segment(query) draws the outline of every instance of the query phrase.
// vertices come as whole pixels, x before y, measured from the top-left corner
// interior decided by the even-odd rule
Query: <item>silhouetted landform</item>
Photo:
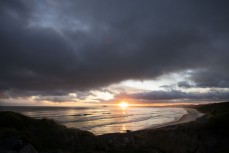
[[[4,152],[5,153],[9,152],[10,153],[16,152],[25,153],[33,153],[40,152],[44,153],[47,152],[53,153],[72,152],[91,152],[95,151],[104,150],[104,146],[105,147],[98,137],[94,136],[91,132],[86,131],[82,131],[77,129],[66,128],[65,126],[57,124],[55,121],[48,119],[35,119],[13,112],[5,111],[0,113],[0,153]]]
[[[107,134],[99,136],[96,136],[89,132],[76,129],[67,128],[64,126],[58,124],[52,120],[46,119],[34,119],[17,113],[5,111],[6,112],[0,112],[0,153],[66,153],[113,153],[229,153],[229,102],[213,104],[196,106],[193,107],[206,114],[205,115],[193,122],[186,123],[177,125],[173,125],[156,129],[150,129],[133,132],[128,132],[123,134],[119,133]]]

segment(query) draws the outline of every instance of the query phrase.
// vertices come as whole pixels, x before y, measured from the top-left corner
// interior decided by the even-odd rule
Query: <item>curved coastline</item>
[[[174,125],[185,123],[191,122],[194,121],[200,117],[202,117],[204,114],[200,112],[195,109],[191,108],[184,108],[187,112],[187,114],[185,114],[180,118],[177,120],[175,120],[171,122],[163,124],[157,125],[155,125],[147,129],[155,129],[169,126]]]

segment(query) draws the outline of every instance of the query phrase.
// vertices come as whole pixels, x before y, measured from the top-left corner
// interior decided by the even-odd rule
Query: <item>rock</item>
[[[126,133],[130,133],[132,131],[130,130],[126,130]]]
[[[38,153],[36,149],[30,144],[28,144],[24,145],[20,150],[19,153]]]

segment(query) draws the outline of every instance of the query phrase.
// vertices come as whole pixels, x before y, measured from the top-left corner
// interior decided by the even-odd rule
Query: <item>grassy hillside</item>
[[[71,152],[82,151],[87,152],[93,150],[103,150],[104,145],[99,139],[90,132],[67,128],[65,126],[57,124],[55,121],[47,119],[34,119],[14,112],[4,111],[0,113],[0,148],[2,147],[4,150],[4,140],[11,138],[13,142],[8,142],[13,144],[20,140],[25,144],[26,143],[32,144],[37,150],[44,151],[53,151],[57,150],[65,152]],[[16,149],[21,147],[17,145],[17,148],[10,148],[12,149]]]
[[[216,130],[219,129],[220,131],[220,129],[226,133],[224,134],[228,134],[229,132],[228,128],[229,130],[229,102],[225,102],[221,103],[211,104],[207,105],[197,106],[197,109],[201,112],[205,113],[208,117],[208,121],[206,125],[204,125],[208,128],[212,128]]]

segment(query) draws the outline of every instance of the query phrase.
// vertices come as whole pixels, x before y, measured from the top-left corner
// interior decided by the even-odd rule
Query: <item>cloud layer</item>
[[[228,0],[192,0],[165,0],[145,1],[133,0],[129,1],[125,0],[106,0],[96,1],[92,0],[82,1],[61,0],[39,1],[31,0],[30,2],[23,0],[0,0],[0,95],[5,92],[10,90],[18,91],[22,94],[31,92],[53,94],[61,90],[64,94],[74,90],[89,90],[119,82],[124,80],[131,79],[141,80],[144,79],[153,79],[159,76],[167,74],[171,72],[178,72],[186,70],[194,70],[189,79],[195,83],[195,87],[212,88],[216,87],[225,88],[229,88],[229,51],[229,16],[229,12],[228,8],[229,4]],[[180,86],[187,88],[192,86],[191,85],[180,83]]]
[[[189,101],[218,101],[229,100],[229,91],[223,91],[211,90],[208,92],[203,93],[199,92],[184,92],[180,90],[172,90],[168,91],[158,90],[160,91],[155,91],[138,93],[122,95],[117,95],[117,98],[128,97],[128,99],[133,99],[137,101],[146,100],[152,102],[158,101],[167,102],[171,100],[174,101],[182,102]]]

